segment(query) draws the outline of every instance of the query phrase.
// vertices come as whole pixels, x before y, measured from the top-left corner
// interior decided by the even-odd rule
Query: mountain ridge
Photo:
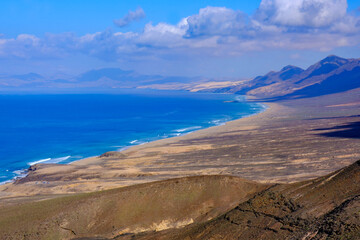
[[[92,89],[97,90],[102,89],[104,90],[118,88],[136,88],[143,87],[152,88],[152,86],[173,84],[182,85],[191,84],[195,82],[200,83],[208,82],[210,78],[198,77],[166,76],[156,75],[142,75],[133,71],[129,71],[118,68],[102,68],[98,69],[93,69],[72,77],[52,78],[48,78],[36,73],[30,73],[18,75],[0,75],[0,90],[10,90],[14,91],[19,90],[60,90],[58,91],[69,89]]]
[[[295,66],[289,65],[284,67],[279,71],[272,71],[265,75],[256,77],[251,80],[229,87],[208,90],[212,92],[232,93],[253,96],[258,98],[271,99],[295,98],[304,97],[312,97],[345,91],[360,87],[360,80],[358,76],[357,67],[360,67],[360,59],[346,59],[334,55],[330,55],[304,70]],[[333,81],[326,81],[330,78],[335,76],[340,74],[341,79],[335,82]],[[328,89],[325,91],[319,91],[317,84],[321,84],[321,88]]]
[[[121,88],[143,88],[173,90],[184,90],[200,92],[208,92],[237,94],[253,96],[257,98],[271,100],[312,97],[351,90],[355,88],[360,88],[360,83],[358,69],[360,66],[360,59],[347,59],[332,55],[329,56],[312,65],[305,69],[291,65],[284,66],[280,71],[271,71],[262,76],[258,76],[252,79],[245,80],[233,79],[215,79],[200,77],[192,77],[149,75],[142,75],[133,71],[129,71],[118,68],[106,68],[94,69],[72,77],[65,78],[49,79],[35,73],[16,75],[0,76],[0,90],[5,90],[12,91],[28,89],[39,90],[60,90],[74,89],[86,91],[97,90],[105,90]]]

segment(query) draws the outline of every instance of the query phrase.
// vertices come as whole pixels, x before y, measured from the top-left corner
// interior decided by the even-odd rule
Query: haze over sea
[[[22,174],[23,170],[36,163],[68,163],[84,158],[101,154],[108,151],[120,151],[132,146],[160,139],[182,135],[200,129],[222,124],[228,121],[261,112],[265,107],[260,104],[246,102],[244,96],[219,94],[195,93],[176,91],[135,90],[120,90],[115,94],[22,94],[0,95],[0,182],[6,181]]]

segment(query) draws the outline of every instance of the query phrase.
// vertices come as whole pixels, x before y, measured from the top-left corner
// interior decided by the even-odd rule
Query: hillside
[[[86,194],[82,194],[0,208],[0,227],[1,239],[65,239],[212,239],[342,239],[355,239],[360,236],[360,184],[360,160],[350,166],[316,179],[292,184],[278,184],[272,185],[260,184],[234,177],[220,176],[206,176],[182,178]]]
[[[198,177],[190,177],[138,185],[91,193],[79,194],[47,200],[37,201],[18,205],[13,203],[9,206],[0,208],[0,239],[32,239],[36,240],[43,239],[69,239],[77,237],[96,236],[113,237],[123,233],[159,230],[183,226],[195,222],[204,222],[226,212],[241,202],[250,198],[256,193],[265,189],[268,185],[260,184],[235,177],[223,176],[200,176]]]
[[[332,55],[311,66],[305,70],[292,66],[286,66],[278,72],[270,72],[264,76],[260,76],[246,82],[233,86],[209,90],[213,92],[221,92],[234,93],[255,96],[259,98],[268,98],[279,99],[312,97],[342,92],[354,89],[360,87],[360,59],[346,59],[335,56]]]
[[[275,185],[259,193],[254,197],[240,204],[230,211],[216,218],[205,223],[193,224],[182,229],[151,233],[143,235],[122,236],[115,239],[119,239],[224,239],[360,239],[360,160],[352,165],[325,176],[309,181],[284,185]]]

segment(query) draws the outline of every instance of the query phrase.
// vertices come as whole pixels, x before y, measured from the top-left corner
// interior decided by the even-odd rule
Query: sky
[[[179,1],[151,0],[2,0],[0,6],[0,74],[19,74],[34,72],[49,76],[75,75],[93,69],[113,67],[136,71],[141,74],[159,74],[163,75],[247,78],[263,74],[271,70],[278,70],[289,64],[305,68],[332,53],[347,58],[360,58],[360,0],[253,0],[249,1],[229,0],[185,0]]]

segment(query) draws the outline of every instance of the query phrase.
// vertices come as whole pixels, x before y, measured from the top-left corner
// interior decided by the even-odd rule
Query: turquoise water
[[[108,151],[120,151],[131,146],[169,137],[179,136],[200,129],[223,124],[228,121],[264,111],[264,105],[246,102],[244,96],[219,94],[194,93],[175,91],[136,90],[122,90],[114,94],[26,94],[0,95],[0,182],[6,181],[22,174],[31,164],[40,163],[67,163],[91,156],[99,155]]]

